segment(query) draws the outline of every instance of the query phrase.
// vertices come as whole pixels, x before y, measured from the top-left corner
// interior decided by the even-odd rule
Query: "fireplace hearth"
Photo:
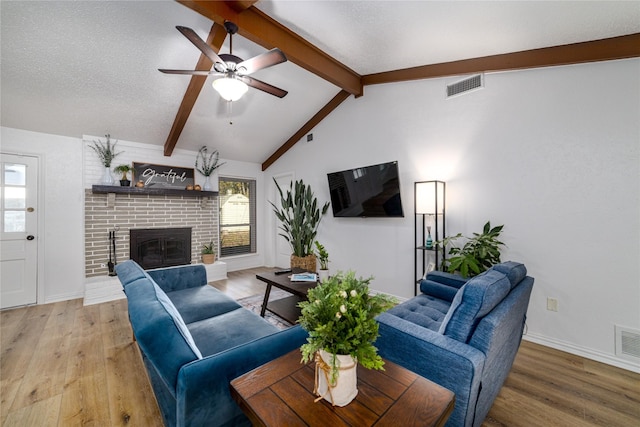
[[[164,228],[142,229],[130,229],[130,258],[136,262],[145,269],[149,269],[189,264],[191,263],[191,240],[192,230],[190,226],[185,228]]]

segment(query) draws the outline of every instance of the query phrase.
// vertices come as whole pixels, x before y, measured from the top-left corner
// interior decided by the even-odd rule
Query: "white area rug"
[[[257,314],[260,315],[264,294],[258,294],[238,300],[238,303]],[[286,329],[293,326],[291,323],[266,310],[264,319],[280,329]],[[283,290],[275,288],[271,290],[269,300],[272,301],[291,296],[291,294]]]

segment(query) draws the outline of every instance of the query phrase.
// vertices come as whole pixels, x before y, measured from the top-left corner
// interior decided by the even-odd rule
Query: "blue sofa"
[[[382,356],[454,392],[456,400],[454,410],[446,426],[480,426],[488,413],[510,370],[521,342],[531,292],[534,280],[528,276],[524,265],[516,262],[506,262],[494,266],[486,272],[468,280],[456,275],[440,272],[431,272],[420,284],[421,294],[378,316],[380,335],[376,344]]]
[[[282,331],[206,283],[206,269],[201,265],[190,265],[145,271],[132,260],[117,265],[116,271],[128,300],[129,319],[166,426],[227,426],[252,425],[230,396],[229,384],[232,379],[299,347],[306,341],[307,334],[299,325]]]

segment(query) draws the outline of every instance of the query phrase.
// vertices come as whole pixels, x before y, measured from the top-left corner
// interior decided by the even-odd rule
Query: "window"
[[[219,177],[220,228],[220,241],[219,245],[221,257],[256,252],[256,180]]]
[[[25,232],[26,226],[26,165],[22,164],[4,163],[2,169],[3,177],[2,190],[3,188],[2,203],[2,231],[7,233],[18,232]]]

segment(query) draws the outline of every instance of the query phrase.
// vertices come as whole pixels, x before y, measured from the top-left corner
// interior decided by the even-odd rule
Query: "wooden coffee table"
[[[267,285],[261,311],[261,316],[264,317],[266,309],[292,324],[295,324],[300,315],[300,310],[297,306],[298,302],[307,300],[307,293],[309,289],[317,286],[317,282],[293,282],[288,278],[292,273],[282,274],[278,275],[275,272],[257,273],[256,278],[266,283]],[[286,291],[292,294],[292,296],[269,302],[269,298],[272,286]],[[294,269],[294,272],[302,272],[305,270],[298,270]]]
[[[453,410],[455,399],[453,392],[393,363],[385,361],[385,371],[367,370],[358,365],[358,394],[354,400],[344,407],[334,407],[324,399],[314,404],[314,363],[300,364],[301,354],[299,350],[295,350],[231,381],[231,395],[255,426],[404,426],[443,426]]]

